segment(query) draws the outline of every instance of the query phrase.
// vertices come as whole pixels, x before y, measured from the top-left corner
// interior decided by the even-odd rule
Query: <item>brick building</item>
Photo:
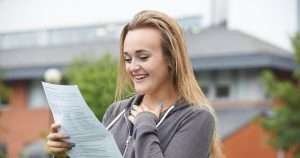
[[[227,156],[231,158],[263,157],[268,158],[276,157],[277,152],[270,148],[266,143],[267,134],[261,129],[258,120],[262,113],[269,109],[271,105],[260,80],[260,72],[267,69],[273,71],[282,77],[288,78],[294,66],[291,52],[287,51],[239,31],[226,29],[225,25],[214,26],[199,30],[189,29],[189,26],[198,25],[189,19],[190,24],[185,30],[185,35],[188,46],[189,54],[192,61],[195,73],[203,90],[211,101],[216,110],[219,121],[218,129],[224,143],[224,150]],[[51,122],[51,116],[44,97],[40,82],[43,78],[44,72],[49,68],[57,68],[63,72],[65,67],[76,57],[83,55],[101,56],[104,52],[111,52],[114,56],[118,56],[118,37],[116,32],[111,30],[119,30],[121,24],[117,24],[111,29],[112,25],[98,25],[47,30],[0,34],[0,67],[5,69],[4,80],[11,88],[12,92],[7,105],[0,105],[0,141],[9,158],[15,158],[23,155],[37,154],[41,151],[32,149],[39,146],[43,150],[41,141],[47,135],[49,126]]]

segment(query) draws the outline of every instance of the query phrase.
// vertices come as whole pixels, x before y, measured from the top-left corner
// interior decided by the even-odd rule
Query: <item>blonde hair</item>
[[[135,15],[132,21],[125,25],[122,31],[120,39],[120,58],[119,63],[117,84],[116,95],[116,99],[121,99],[128,88],[132,89],[133,85],[125,69],[125,65],[123,53],[124,41],[128,32],[135,29],[146,27],[157,29],[161,34],[161,44],[163,52],[169,67],[173,82],[174,86],[180,97],[192,105],[197,105],[206,107],[213,115],[216,123],[216,118],[215,113],[213,109],[210,105],[206,97],[200,88],[193,72],[192,65],[189,60],[187,50],[183,36],[183,33],[180,27],[174,19],[163,13],[156,11],[145,10],[140,12]],[[211,158],[222,158],[222,153],[220,147],[220,141],[217,135],[215,127],[211,147]]]

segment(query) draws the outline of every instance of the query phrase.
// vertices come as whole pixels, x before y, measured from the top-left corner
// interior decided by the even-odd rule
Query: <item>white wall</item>
[[[233,96],[238,99],[257,100],[264,99],[265,97],[265,91],[260,78],[260,74],[259,71],[251,70],[241,70],[237,72],[236,76],[233,77],[236,78],[236,83],[233,84]]]
[[[209,88],[208,95],[207,95],[209,99],[238,100],[246,100],[257,101],[265,99],[265,91],[263,86],[262,85],[259,72],[258,70],[238,70],[234,71],[224,70],[226,71],[214,72],[202,72],[198,73],[198,79],[200,83],[200,86],[204,86]],[[230,94],[228,98],[217,98],[216,95],[216,87],[218,84],[229,85],[230,89]]]

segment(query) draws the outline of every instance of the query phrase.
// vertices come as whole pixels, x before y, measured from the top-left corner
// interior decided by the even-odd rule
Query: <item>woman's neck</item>
[[[157,92],[149,94],[145,94],[142,102],[143,106],[150,106],[148,107],[155,106],[159,106],[159,104],[163,104],[163,108],[162,110],[163,112],[166,108],[167,109],[175,103],[178,98],[178,97],[177,93],[173,87],[172,88],[164,90],[161,90],[161,89]]]

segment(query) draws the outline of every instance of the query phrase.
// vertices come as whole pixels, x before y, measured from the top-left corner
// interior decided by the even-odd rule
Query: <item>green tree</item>
[[[0,151],[0,158],[5,158],[6,157],[4,152],[2,151]]]
[[[272,115],[263,119],[263,126],[271,135],[270,144],[277,149],[282,150],[286,152],[292,152],[296,158],[300,158],[300,73],[299,69],[300,61],[300,35],[298,32],[292,39],[292,43],[294,48],[295,56],[295,60],[297,64],[297,68],[293,72],[293,80],[279,80],[269,71],[263,73],[263,77],[267,90],[272,97],[276,100],[280,102],[281,106],[275,106],[272,111]]]
[[[3,70],[0,69],[0,107],[2,103],[3,104],[9,103],[8,102],[8,100],[10,91],[7,85],[5,83],[4,85],[3,78]],[[0,158],[5,158],[6,156],[5,152],[6,151],[2,150],[1,145],[0,143]],[[5,129],[0,125],[0,132]],[[1,116],[1,110],[0,112],[0,118]]]
[[[105,55],[100,58],[92,58],[82,57],[74,60],[70,67],[66,70],[66,80],[72,84],[77,84],[82,93],[87,103],[98,118],[102,118],[104,113],[107,108],[114,100],[116,84],[117,66],[117,62],[111,55]]]
[[[3,104],[9,103],[8,102],[8,100],[10,91],[7,85],[4,83],[3,78],[4,71],[0,69],[0,105]]]

